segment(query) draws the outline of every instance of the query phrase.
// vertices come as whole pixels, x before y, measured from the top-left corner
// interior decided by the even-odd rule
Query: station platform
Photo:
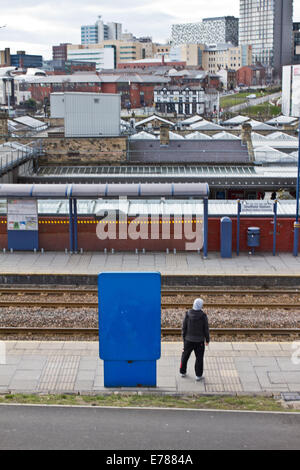
[[[184,284],[184,279],[199,276],[204,283],[210,284],[209,278],[213,277],[212,282],[218,277],[230,277],[230,284],[240,283],[241,278],[246,277],[249,286],[249,277],[254,277],[252,285],[258,285],[265,282],[265,278],[275,278],[274,284],[278,283],[275,277],[280,277],[283,285],[297,285],[300,281],[300,256],[294,257],[292,253],[280,253],[274,256],[270,253],[264,253],[258,252],[253,255],[242,253],[238,256],[234,253],[232,258],[221,258],[220,253],[210,252],[205,260],[202,253],[187,252],[174,254],[173,252],[169,254],[158,252],[141,253],[137,254],[128,252],[116,253],[90,253],[74,254],[58,252],[19,252],[9,253],[0,253],[0,284],[17,282],[48,283],[59,283],[70,284],[84,282],[88,284],[97,284],[97,273],[105,271],[158,271],[164,276],[177,278],[177,283]],[[201,283],[198,278],[197,284]]]
[[[157,362],[157,387],[149,388],[104,388],[103,363],[99,358],[97,342],[29,341],[5,341],[5,358],[0,365],[0,393],[40,393],[59,394],[63,393],[92,394],[111,393],[115,391],[169,394],[258,394],[277,395],[283,393],[291,396],[300,395],[300,342],[211,342],[205,352],[204,379],[198,382],[195,380],[194,365],[194,355],[190,358],[186,377],[182,378],[179,373],[179,366],[182,348],[182,342],[163,342],[161,358]]]

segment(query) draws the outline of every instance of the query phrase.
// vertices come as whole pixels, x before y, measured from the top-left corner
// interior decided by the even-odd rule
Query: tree
[[[35,100],[31,98],[30,98],[24,102],[24,107],[28,110],[32,111],[36,111],[37,107],[37,104]]]

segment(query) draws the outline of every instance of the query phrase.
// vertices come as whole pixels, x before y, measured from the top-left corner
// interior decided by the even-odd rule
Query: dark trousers
[[[196,356],[195,367],[195,372],[197,377],[201,377],[203,373],[203,361],[205,349],[205,345],[204,342],[196,342],[184,341],[184,347],[181,359],[180,369],[180,373],[185,374],[187,367],[187,363],[193,350]]]

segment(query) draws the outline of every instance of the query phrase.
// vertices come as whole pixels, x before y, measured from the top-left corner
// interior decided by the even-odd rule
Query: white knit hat
[[[201,298],[197,298],[197,300],[196,298],[193,304],[193,310],[201,310],[203,306],[203,300]]]

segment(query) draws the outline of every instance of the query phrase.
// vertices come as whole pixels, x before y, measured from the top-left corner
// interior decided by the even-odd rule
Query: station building
[[[184,251],[190,236],[199,229],[208,250],[216,251],[220,250],[220,221],[223,216],[231,217],[233,226],[232,243],[234,247],[239,240],[240,251],[247,251],[247,228],[252,225],[261,229],[260,251],[271,251],[274,244],[274,232],[276,236],[276,251],[292,251],[294,221],[296,208],[295,195],[297,176],[298,142],[297,129],[298,121],[283,117],[263,123],[252,120],[246,116],[239,116],[218,124],[196,115],[183,121],[169,120],[157,115],[138,122],[122,134],[111,138],[90,136],[70,137],[53,135],[52,128],[36,132],[37,138],[41,131],[49,136],[43,139],[43,152],[32,159],[27,159],[27,164],[14,173],[16,183],[29,185],[33,191],[40,186],[51,188],[51,198],[37,198],[37,212],[36,219],[38,247],[45,250],[98,251],[108,250],[125,251],[143,250],[160,251],[171,250]],[[0,233],[0,249],[9,249],[7,234],[7,200],[1,200]],[[86,198],[76,197],[73,190],[79,186],[83,188],[102,187],[103,196]],[[104,217],[108,228],[115,228],[115,237],[99,239],[97,232]],[[122,238],[120,228],[124,219],[136,236]],[[203,199],[195,196],[192,190],[206,184],[209,190]],[[253,202],[246,211],[239,212],[239,201]],[[189,188],[190,193],[174,193],[174,189],[182,185]],[[145,185],[153,185],[153,193],[143,196],[142,191]],[[120,209],[118,198],[126,190],[126,200]],[[66,193],[55,192],[60,185],[66,188]],[[70,242],[70,233],[74,237],[76,228],[76,244]],[[161,191],[161,187],[169,187],[167,196]],[[201,242],[193,248],[198,251],[203,248]],[[112,194],[106,191],[111,185],[114,189]],[[89,153],[92,146],[94,154]]]

